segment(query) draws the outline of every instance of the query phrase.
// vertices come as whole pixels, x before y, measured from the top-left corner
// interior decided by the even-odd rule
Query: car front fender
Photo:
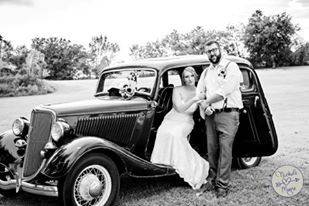
[[[106,140],[96,137],[88,136],[86,137],[81,137],[73,140],[57,149],[53,155],[49,158],[47,162],[42,169],[41,173],[48,177],[53,179],[57,179],[62,177],[66,175],[70,169],[75,163],[77,161],[85,155],[91,152],[104,152],[112,154],[116,157],[120,164],[122,164],[122,160],[119,158],[122,148]]]
[[[86,155],[93,152],[105,154],[109,156],[116,164],[121,173],[126,173],[133,176],[159,176],[166,175],[174,173],[173,169],[152,164],[151,162],[142,159],[134,155],[130,151],[111,142],[101,138],[88,136],[86,137],[80,137],[62,146],[58,149],[55,152],[48,160],[42,169],[41,173],[51,179],[59,179],[67,175],[70,170],[74,165],[75,163]]]

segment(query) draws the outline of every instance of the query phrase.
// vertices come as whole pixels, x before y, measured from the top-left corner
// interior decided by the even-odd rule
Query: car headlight
[[[51,135],[52,139],[56,142],[60,140],[59,139],[65,134],[65,132],[69,130],[69,125],[67,123],[58,121],[56,122],[52,125],[51,131]]]
[[[14,135],[19,136],[27,134],[28,130],[28,124],[26,119],[22,118],[19,118],[15,120],[12,125],[12,130],[14,134]]]

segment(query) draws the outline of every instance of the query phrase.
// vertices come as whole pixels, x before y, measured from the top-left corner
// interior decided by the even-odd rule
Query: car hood
[[[116,99],[108,98],[97,98],[91,100],[72,102],[70,103],[52,104],[40,106],[42,108],[48,109],[54,111],[57,116],[77,115],[88,114],[102,113],[119,112],[125,112],[129,111],[146,110],[150,102],[142,98],[135,98],[131,100]]]

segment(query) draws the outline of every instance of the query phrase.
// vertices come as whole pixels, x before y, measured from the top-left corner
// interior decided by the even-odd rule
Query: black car
[[[94,99],[78,102],[39,106],[32,110],[30,121],[22,116],[15,120],[11,130],[0,134],[0,193],[6,196],[15,195],[20,190],[38,195],[57,196],[64,205],[112,205],[117,198],[120,186],[120,176],[124,174],[136,177],[149,177],[170,175],[175,174],[175,170],[168,166],[150,163],[150,158],[153,148],[157,130],[165,115],[172,107],[172,95],[173,87],[181,85],[181,71],[188,66],[193,66],[199,75],[210,64],[206,56],[179,56],[175,57],[149,59],[116,65],[104,69],[99,78]],[[261,160],[261,156],[268,156],[274,154],[278,147],[277,137],[270,110],[257,75],[252,66],[247,60],[229,55],[228,59],[237,63],[242,71],[244,81],[241,87],[244,107],[240,115],[240,126],[234,142],[233,151],[234,162],[241,168],[246,168],[257,166]],[[204,123],[197,111],[194,115],[195,126],[190,136],[190,142],[193,148],[203,157],[207,158],[206,140]]]

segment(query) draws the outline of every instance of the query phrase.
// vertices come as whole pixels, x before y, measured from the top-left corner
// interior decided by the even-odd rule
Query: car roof
[[[124,67],[135,67],[133,66],[142,67],[148,67],[155,68],[158,70],[165,70],[166,68],[179,67],[188,65],[201,64],[209,64],[208,56],[204,55],[184,55],[182,56],[172,56],[166,57],[150,58],[132,61],[121,63],[115,64],[105,68],[102,70],[105,71],[111,69],[119,68]],[[224,56],[229,60],[232,61],[238,64],[242,64],[248,66],[252,68],[252,67],[251,63],[247,60],[243,58],[235,56],[227,55],[228,56]]]

